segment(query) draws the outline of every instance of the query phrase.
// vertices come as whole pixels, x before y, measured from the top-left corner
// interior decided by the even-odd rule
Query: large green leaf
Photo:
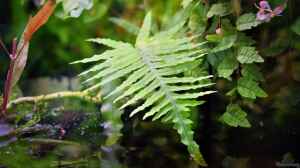
[[[194,13],[193,11],[190,15],[188,26],[191,30],[193,32],[200,35],[205,32],[207,25],[207,18],[206,16],[208,11],[208,7],[204,4],[200,3],[196,5],[195,8]]]
[[[229,55],[225,55],[225,56],[222,61],[219,65],[217,70],[218,72],[219,77],[223,77],[229,79],[231,75],[238,66],[238,63],[232,52],[230,52]]]
[[[256,20],[256,18],[255,14],[251,13],[247,13],[243,15],[238,18],[236,24],[238,30],[241,31],[250,29],[254,27],[255,27],[260,24],[260,22]]]
[[[237,58],[240,63],[244,64],[248,64],[256,62],[260,63],[265,61],[264,60],[258,53],[255,48],[256,47],[241,47],[238,52],[238,56]]]
[[[254,99],[257,97],[267,97],[267,95],[265,91],[259,87],[258,83],[250,78],[244,77],[243,77],[238,80],[238,84],[237,89],[240,95],[247,98]]]
[[[231,104],[227,106],[226,111],[219,119],[230,126],[235,127],[244,127],[248,128],[252,126],[250,124],[249,122],[246,117],[247,117],[247,113],[246,112],[242,110],[240,106],[236,104]]]
[[[215,92],[202,90],[213,83],[202,82],[212,77],[211,76],[189,77],[184,77],[184,73],[190,69],[190,63],[196,62],[204,56],[206,50],[203,46],[204,43],[194,43],[194,37],[179,36],[179,32],[183,28],[181,23],[165,31],[160,32],[151,36],[152,21],[150,12],[148,13],[138,34],[135,45],[107,39],[95,39],[89,40],[113,48],[103,53],[77,62],[87,63],[88,62],[98,62],[98,64],[81,74],[89,78],[85,81],[92,84],[90,89],[95,89],[113,81],[119,79],[123,81],[113,91],[105,96],[107,98],[119,94],[114,101],[122,103],[121,109],[138,104],[138,106],[131,112],[130,116],[144,112],[144,119],[151,117],[154,120],[161,119],[165,122],[173,123],[181,138],[181,142],[186,145],[191,155],[198,164],[205,166],[206,164],[200,152],[198,144],[194,140],[194,133],[192,129],[192,121],[190,118],[190,108],[204,102],[199,101],[199,97]]]
[[[235,34],[232,35],[224,36],[220,42],[216,47],[212,49],[212,52],[218,52],[223,51],[232,47],[236,41],[237,39],[237,35]]]
[[[231,13],[232,10],[231,9],[230,3],[216,3],[215,5],[214,3],[208,12],[207,15],[208,18],[212,18],[211,17],[216,15],[217,16],[225,16]]]
[[[247,64],[243,66],[242,70],[241,74],[242,72],[243,77],[249,78],[255,81],[263,81],[264,79],[263,75],[262,74],[259,70],[259,69],[256,65],[252,64]]]

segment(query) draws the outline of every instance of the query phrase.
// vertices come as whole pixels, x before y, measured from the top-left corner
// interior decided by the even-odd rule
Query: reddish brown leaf
[[[16,59],[13,68],[13,74],[12,78],[11,87],[15,86],[18,81],[19,80],[24,69],[25,68],[28,56],[28,51],[30,42],[25,42],[23,35],[19,42],[17,48],[18,57]]]
[[[30,38],[31,40],[33,34],[43,25],[47,22],[49,18],[52,14],[56,6],[56,4],[55,0],[48,0],[44,5],[32,19],[31,17],[26,27],[26,29],[24,33],[24,37],[25,43],[30,41]]]

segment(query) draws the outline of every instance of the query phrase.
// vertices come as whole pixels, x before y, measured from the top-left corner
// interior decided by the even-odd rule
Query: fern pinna
[[[98,64],[80,75],[89,75],[86,82],[102,80],[90,89],[96,89],[116,79],[124,79],[118,87],[112,92],[104,96],[109,97],[113,95],[120,94],[114,101],[125,100],[121,108],[122,109],[139,101],[144,101],[131,112],[131,116],[143,111],[147,108],[148,111],[144,113],[143,119],[150,117],[154,120],[160,119],[165,122],[172,123],[180,135],[182,143],[186,145],[191,155],[198,164],[203,165],[207,165],[200,152],[198,144],[193,139],[192,121],[190,118],[190,108],[204,103],[196,99],[201,96],[213,93],[215,91],[201,91],[202,88],[212,85],[212,83],[203,83],[212,76],[194,77],[186,77],[182,74],[189,68],[189,63],[196,61],[206,54],[202,43],[196,43],[192,42],[194,38],[182,36],[181,32],[185,23],[181,23],[168,30],[160,32],[151,37],[151,12],[146,17],[138,35],[135,46],[128,43],[121,42],[108,39],[91,39],[90,41],[105,45],[112,48],[99,55],[95,55],[91,57],[74,63],[81,63],[98,62]],[[131,97],[128,99],[122,99],[126,97]]]

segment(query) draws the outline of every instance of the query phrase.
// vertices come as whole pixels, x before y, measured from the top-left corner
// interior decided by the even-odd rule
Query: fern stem
[[[150,68],[150,72],[152,72],[157,79],[157,81],[158,79],[161,87],[161,88],[166,94],[167,99],[172,103],[172,106],[177,109],[176,101],[172,98],[171,93],[172,92],[168,89],[166,84],[162,78],[157,71],[157,69],[156,69],[154,64],[153,64],[149,58],[150,56],[151,58],[151,55],[146,53],[151,53],[145,48],[141,48],[140,50],[142,58],[143,58],[144,63],[148,65]]]
[[[173,98],[172,93],[168,88],[167,84],[164,81],[157,71],[154,64],[150,61],[152,60],[148,58],[152,56],[151,55],[146,53],[150,53],[151,52],[146,50],[148,49],[144,48],[141,48],[143,49],[140,49],[141,54],[143,59],[146,65],[147,64],[150,68],[150,70],[159,81],[161,88],[161,89],[164,93],[165,91],[166,97],[171,103],[173,107],[174,113],[175,111],[176,118],[183,118],[181,115],[181,113],[175,99]],[[185,128],[185,124],[186,125],[182,120],[178,120],[176,124],[180,125],[181,128]],[[183,134],[187,132],[185,129],[183,132],[184,133],[179,135],[183,136]]]
[[[188,147],[188,151],[191,153],[195,160],[201,164],[201,165],[205,166],[207,165],[204,159],[203,159],[199,150],[199,146],[197,144],[193,139],[193,133],[191,127],[188,123],[185,122],[187,116],[184,116],[184,115],[177,104],[176,99],[173,98],[173,96],[172,91],[168,88],[171,86],[169,86],[164,82],[163,78],[159,73],[156,68],[154,63],[151,60],[151,50],[148,49],[143,47],[139,47],[140,52],[143,60],[145,64],[149,66],[150,70],[150,72],[154,74],[155,78],[159,81],[161,88],[160,88],[164,93],[165,91],[166,99],[167,99],[171,102],[173,109],[172,107],[175,116],[171,116],[171,118],[176,118],[176,120],[171,119],[173,120],[172,121],[180,136],[181,136],[182,142],[184,144]]]

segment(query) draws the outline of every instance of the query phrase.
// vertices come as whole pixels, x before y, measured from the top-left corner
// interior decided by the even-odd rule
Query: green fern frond
[[[197,98],[208,94],[214,93],[214,91],[203,91],[202,89],[213,84],[211,83],[202,83],[213,76],[193,77],[184,77],[183,74],[189,67],[189,63],[197,60],[206,54],[202,43],[194,43],[194,37],[179,37],[178,32],[182,30],[184,24],[181,23],[166,31],[161,32],[155,35],[151,35],[151,12],[145,18],[143,25],[138,35],[135,45],[108,39],[95,39],[89,40],[112,48],[99,55],[76,62],[74,63],[79,63],[98,62],[95,66],[80,75],[89,75],[86,82],[102,80],[97,85],[91,86],[94,88],[103,86],[105,84],[117,79],[123,79],[123,82],[109,94],[104,96],[107,98],[114,95],[119,95],[115,100],[115,102],[129,98],[122,106],[121,109],[125,108],[138,102],[144,102],[130,113],[130,117],[145,110],[150,109],[144,115],[144,119],[152,116],[152,120],[160,119],[165,122],[173,123],[181,138],[182,143],[186,145],[191,155],[198,164],[202,165],[206,164],[200,152],[198,144],[193,139],[194,133],[192,129],[192,120],[190,119],[190,107],[200,105],[204,101],[198,101]]]

